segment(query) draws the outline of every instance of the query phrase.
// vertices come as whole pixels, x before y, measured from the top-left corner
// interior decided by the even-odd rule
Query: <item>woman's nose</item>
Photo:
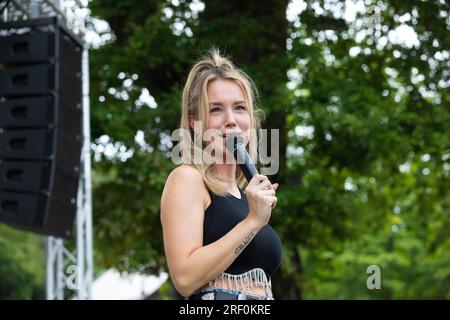
[[[236,125],[236,121],[232,110],[227,110],[226,114],[225,125],[227,127],[235,127]]]

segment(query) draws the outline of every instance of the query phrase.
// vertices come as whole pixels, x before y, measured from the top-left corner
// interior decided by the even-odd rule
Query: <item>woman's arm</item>
[[[189,296],[198,289],[208,283],[229,267],[263,225],[257,219],[253,219],[250,215],[236,226],[220,239],[206,246],[203,246],[203,226],[205,203],[205,194],[206,190],[201,175],[195,169],[188,166],[180,166],[173,171],[166,182],[161,201],[161,221],[163,229],[165,251],[171,277],[178,292],[185,297]]]

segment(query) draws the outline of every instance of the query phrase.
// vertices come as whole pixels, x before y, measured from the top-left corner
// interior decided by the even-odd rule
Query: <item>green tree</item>
[[[45,263],[44,242],[43,237],[25,232],[21,231],[15,230],[5,225],[0,225],[0,299],[45,299],[45,287],[44,283],[45,271]]]
[[[94,166],[94,209],[97,262],[104,266],[153,272],[165,268],[159,213],[159,198],[166,178],[173,165],[170,160],[170,133],[178,126],[181,90],[190,65],[197,56],[214,45],[231,55],[239,66],[251,75],[261,93],[259,103],[267,117],[263,127],[280,129],[281,171],[271,179],[280,183],[278,207],[270,219],[283,241],[283,258],[281,270],[274,277],[274,291],[277,298],[355,298],[359,299],[448,298],[449,268],[449,207],[448,182],[450,173],[449,108],[449,6],[443,1],[366,1],[354,19],[344,16],[346,2],[327,0],[305,2],[299,15],[286,19],[287,1],[208,1],[203,6],[197,1],[127,1],[95,0],[91,6],[93,14],[109,22],[112,38],[106,44],[91,52],[92,118],[95,157]],[[370,291],[366,288],[367,266],[378,264],[382,272],[382,289]],[[409,31],[415,30],[417,39],[409,43],[395,40],[393,34]],[[139,98],[147,88],[158,104],[147,106]]]

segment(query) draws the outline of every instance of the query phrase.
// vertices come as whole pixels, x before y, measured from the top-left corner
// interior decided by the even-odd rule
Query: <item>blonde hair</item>
[[[207,87],[210,82],[219,79],[235,81],[240,87],[244,94],[250,115],[252,128],[255,130],[250,130],[250,139],[247,147],[250,151],[250,155],[255,164],[256,154],[257,138],[256,133],[260,127],[260,111],[256,106],[258,95],[256,87],[248,75],[240,69],[236,68],[229,58],[222,56],[218,49],[212,48],[207,55],[199,59],[193,66],[190,71],[183,90],[182,99],[182,113],[180,127],[181,131],[185,133],[189,132],[189,137],[181,137],[180,144],[180,149],[182,157],[182,163],[195,167],[200,173],[206,186],[215,194],[222,196],[229,194],[226,190],[226,185],[222,179],[216,175],[213,169],[213,164],[208,164],[203,161],[199,163],[192,162],[196,148],[204,149],[202,143],[192,143],[194,140],[194,131],[191,127],[190,122],[190,116],[194,119],[202,122],[202,131],[204,132],[208,117],[209,111],[209,106],[207,92]],[[235,178],[238,186],[242,188],[246,180],[238,165]]]

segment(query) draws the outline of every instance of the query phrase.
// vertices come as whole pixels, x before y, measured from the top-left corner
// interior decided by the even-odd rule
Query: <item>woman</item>
[[[258,299],[273,299],[271,288],[270,275],[278,268],[281,258],[281,242],[274,230],[267,224],[277,200],[276,195],[277,184],[273,184],[263,175],[255,175],[243,192],[244,176],[224,144],[227,133],[241,134],[247,147],[257,145],[255,133],[259,123],[254,105],[255,90],[249,77],[233,65],[231,61],[221,56],[214,48],[208,57],[203,58],[192,67],[183,90],[181,128],[184,133],[181,138],[180,147],[183,163],[172,171],[166,182],[161,201],[161,221],[163,229],[165,252],[171,277],[177,291],[187,299],[235,300]],[[199,137],[205,130],[216,133]],[[199,162],[198,154],[202,155]],[[211,154],[204,152],[210,150]]]

